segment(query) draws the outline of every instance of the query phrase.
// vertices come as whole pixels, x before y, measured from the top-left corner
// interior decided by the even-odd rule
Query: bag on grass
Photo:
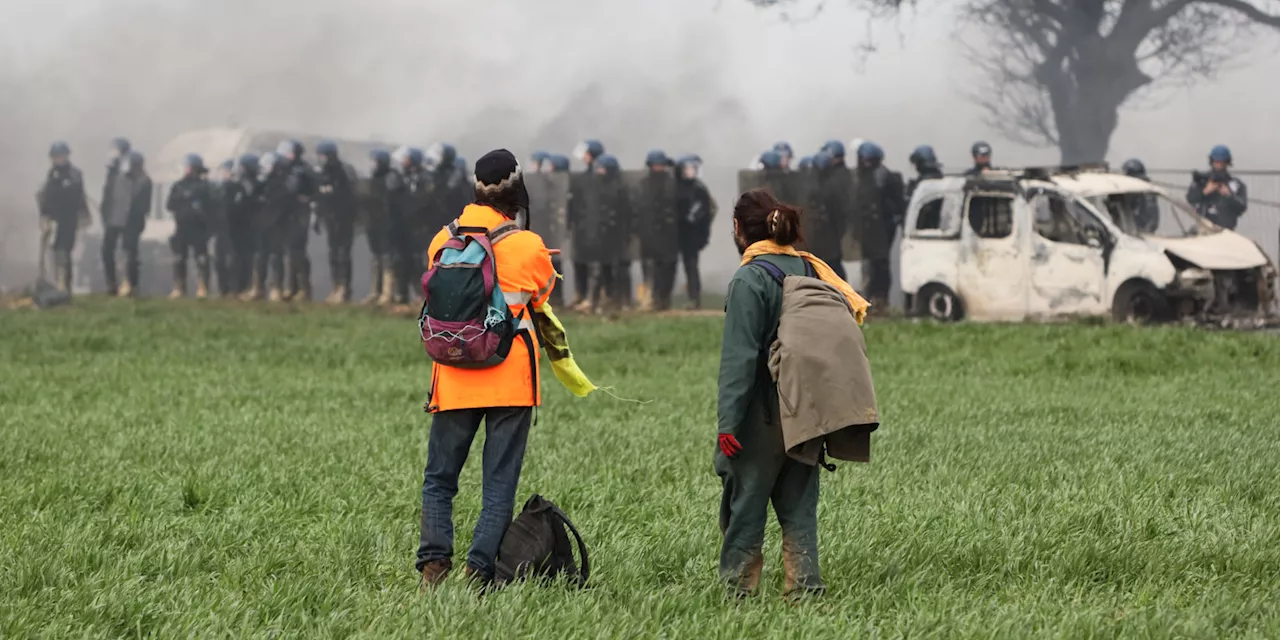
[[[471,369],[492,367],[502,363],[508,356],[520,319],[513,317],[500,288],[493,246],[520,230],[513,222],[501,225],[492,230],[476,227],[461,227],[456,220],[446,227],[450,237],[435,255],[431,269],[421,278],[424,301],[419,320],[421,334],[427,354],[434,362],[446,366]]]
[[[560,508],[536,493],[528,499],[518,517],[509,526],[502,540],[497,558],[496,581],[500,584],[529,579],[553,580],[563,575],[568,577],[571,583],[579,587],[585,586],[590,574],[588,550],[579,533]],[[573,535],[581,561],[581,568],[577,565],[568,533]]]

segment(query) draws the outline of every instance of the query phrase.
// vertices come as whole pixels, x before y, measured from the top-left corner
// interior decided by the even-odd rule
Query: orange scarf
[[[809,253],[797,250],[791,246],[783,246],[769,240],[753,243],[744,253],[742,265],[746,265],[756,258],[765,255],[783,255],[803,258],[811,263],[819,278],[824,282],[831,285],[844,294],[854,312],[857,323],[862,324],[870,304],[856,292],[850,284],[838,276],[825,262]]]

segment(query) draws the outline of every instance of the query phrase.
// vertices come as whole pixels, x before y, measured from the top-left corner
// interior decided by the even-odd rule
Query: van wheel
[[[1150,324],[1158,322],[1166,318],[1168,314],[1168,302],[1164,295],[1153,285],[1147,281],[1135,280],[1123,284],[1115,295],[1112,312],[1113,321],[1130,324]]]
[[[953,322],[961,320],[964,316],[964,311],[962,302],[956,293],[944,285],[934,283],[922,287],[916,298],[916,313],[920,316],[925,316],[941,322]]]

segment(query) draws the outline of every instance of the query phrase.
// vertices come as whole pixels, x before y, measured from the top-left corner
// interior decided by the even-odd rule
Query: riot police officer
[[[778,200],[785,203],[797,203],[799,199],[796,180],[794,175],[787,167],[785,156],[777,151],[767,151],[760,156],[761,171],[763,179],[763,186]]]
[[[398,252],[400,271],[395,282],[394,303],[405,304],[417,291],[417,284],[425,270],[425,254],[435,233],[440,228],[431,229],[440,219],[437,200],[433,197],[434,173],[426,164],[427,156],[417,148],[398,150],[403,187],[399,193],[400,201],[399,211],[402,215],[406,233]]]
[[[779,168],[784,171],[790,171],[792,167],[792,161],[794,157],[794,153],[790,144],[785,141],[780,141],[775,144],[771,150],[773,153],[777,154],[778,158]]]
[[[311,264],[308,252],[309,231],[314,228],[319,234],[319,226],[312,223],[312,207],[316,191],[314,174],[304,159],[305,148],[299,141],[289,140],[280,143],[275,154],[284,165],[284,186],[290,197],[280,200],[288,231],[285,250],[286,256],[286,268],[284,298],[288,300],[310,300],[312,295],[311,274]]]
[[[126,181],[121,170],[126,163],[132,146],[126,138],[118,137],[112,140],[108,149],[108,158],[102,196],[99,207],[104,230],[102,249],[104,273],[108,295],[117,295],[118,291],[117,268],[115,258],[116,245],[120,244],[123,229],[128,217],[133,193],[129,192],[127,186],[118,184]]]
[[[254,261],[258,239],[253,226],[258,212],[261,192],[258,176],[260,169],[258,156],[247,152],[238,158],[232,170],[231,186],[227,191],[230,197],[227,206],[227,224],[232,256],[230,267],[230,279],[233,291],[238,292],[242,299],[259,299],[263,294],[265,273],[260,278],[255,272]]]
[[[815,160],[817,171],[817,183],[816,200],[810,208],[810,215],[802,217],[803,236],[809,251],[829,265],[842,279],[847,278],[842,262],[844,258],[843,240],[846,229],[852,221],[857,229],[857,220],[851,220],[854,214],[852,205],[853,193],[853,176],[845,163],[846,148],[841,141],[831,140],[825,144]]]
[[[456,149],[450,144],[436,144],[426,154],[432,167],[430,178],[430,214],[426,229],[426,245],[430,242],[439,231],[461,215],[462,211],[472,200],[473,189],[468,179],[469,173],[465,165],[459,167]],[[421,251],[426,252],[429,246],[424,245]]]
[[[231,240],[230,219],[231,211],[240,184],[233,179],[235,159],[226,159],[219,166],[210,182],[210,192],[214,203],[210,226],[212,241],[211,260],[218,283],[219,293],[225,298],[241,293],[235,282],[234,267],[235,255]]]
[[[554,154],[549,157],[547,162],[544,166],[544,171],[555,173],[568,173],[571,169],[571,162],[569,157],[561,154]]]
[[[393,268],[389,249],[391,245],[390,230],[390,196],[388,178],[395,170],[392,166],[391,154],[384,150],[378,149],[370,152],[370,158],[373,164],[369,185],[369,201],[365,231],[371,258],[371,293],[360,303],[365,304],[375,304],[383,294],[385,273]]]
[[[1135,229],[1138,233],[1153,233],[1158,229],[1160,220],[1159,203],[1156,195],[1147,193],[1125,195],[1126,204],[1132,216]],[[1135,157],[1125,161],[1122,166],[1122,172],[1127,176],[1150,182],[1144,163]]]
[[[624,263],[629,241],[629,228],[632,215],[627,189],[621,175],[620,165],[615,157],[605,154],[593,159],[593,174],[581,184],[570,203],[576,210],[571,216],[573,223],[573,252],[575,261],[588,265],[589,280],[588,297],[590,310],[596,312],[623,305],[619,273]]]
[[[573,252],[573,270],[575,298],[572,304],[573,308],[580,310],[590,309],[590,290],[593,277],[591,265],[576,248],[583,244],[579,237],[578,223],[594,225],[600,214],[592,208],[598,200],[588,193],[596,184],[594,166],[597,160],[605,154],[605,147],[599,140],[589,139],[577,144],[572,155],[586,165],[584,172],[575,176],[571,183],[571,191],[567,221],[572,240]],[[589,199],[593,204],[585,204]]]
[[[208,247],[215,205],[209,184],[206,179],[207,170],[201,157],[196,154],[189,154],[183,159],[184,175],[178,182],[172,185],[165,208],[173,214],[176,226],[174,235],[170,239],[170,245],[175,257],[173,268],[173,289],[169,298],[180,298],[186,295],[188,268],[187,261],[189,257],[194,260],[197,271],[197,298],[202,299],[208,297],[210,278]]]
[[[920,145],[913,150],[909,158],[910,163],[915,167],[918,175],[908,183],[905,199],[908,203],[922,180],[941,178],[943,176],[940,164],[932,147],[928,145]]]
[[[51,164],[44,183],[38,192],[37,197],[42,235],[41,246],[41,270],[44,270],[44,249],[48,244],[48,237],[53,236],[52,246],[54,257],[54,285],[63,292],[70,294],[72,278],[72,254],[81,217],[88,215],[86,195],[81,171],[70,163],[70,149],[66,143],[58,141],[52,144],[49,153]]]
[[[681,260],[686,275],[686,287],[690,308],[701,309],[701,285],[699,261],[701,251],[709,244],[711,227],[716,211],[716,204],[709,191],[700,178],[701,160],[697,155],[687,155],[679,159],[676,168],[677,185],[676,193],[679,245]]]
[[[292,228],[292,213],[298,206],[297,196],[287,184],[290,173],[288,164],[275,153],[267,153],[260,160],[260,191],[258,211],[256,217],[255,232],[258,238],[255,256],[254,276],[257,281],[251,291],[257,293],[254,299],[261,298],[261,284],[265,280],[268,288],[267,299],[275,303],[285,299],[286,257],[287,246]]]
[[[679,256],[678,231],[679,222],[676,207],[676,181],[673,169],[675,162],[662,150],[653,150],[648,153],[645,161],[646,173],[641,182],[635,207],[637,216],[635,230],[640,242],[640,254],[645,287],[651,294],[640,299],[651,298],[651,305],[654,310],[663,311],[670,309]]]
[[[109,184],[104,190],[104,200],[101,207],[104,231],[102,243],[102,257],[106,282],[109,295],[133,296],[139,284],[140,269],[139,250],[140,238],[152,205],[153,185],[145,170],[143,155],[136,151],[130,151],[108,171]],[[125,257],[125,281],[118,287],[116,254],[117,246],[122,247]]]
[[[861,222],[859,233],[864,261],[868,262],[869,272],[866,277],[865,288],[875,308],[887,309],[891,286],[890,254],[896,231],[901,224],[905,209],[903,182],[901,175],[883,166],[884,151],[877,145],[869,141],[861,144],[857,151],[857,171],[854,201],[855,219]]]
[[[544,150],[533,151],[530,157],[530,164],[529,173],[550,172],[549,162],[550,154]]]
[[[352,262],[351,252],[354,239],[354,228],[357,209],[356,187],[357,177],[354,168],[341,160],[336,142],[326,140],[319,143],[316,148],[318,163],[315,170],[318,180],[316,202],[316,214],[324,228],[328,245],[329,269],[333,288],[326,300],[329,304],[341,304],[349,301],[351,294]]]
[[[1229,173],[1233,160],[1230,149],[1223,145],[1216,145],[1209,154],[1210,172],[1195,172],[1187,194],[1187,201],[1196,208],[1201,215],[1220,227],[1228,229],[1235,229],[1238,223],[1239,217],[1247,211],[1248,203],[1247,185]]]
[[[965,172],[965,176],[977,176],[992,168],[992,146],[984,141],[977,141],[971,147],[971,154],[974,164],[970,169]]]

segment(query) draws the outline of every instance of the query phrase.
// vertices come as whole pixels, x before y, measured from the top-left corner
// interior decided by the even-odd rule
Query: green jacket
[[[718,433],[739,436],[749,429],[764,425],[780,425],[778,393],[769,371],[769,351],[779,326],[782,296],[782,289],[773,278],[760,267],[747,265],[739,268],[729,285],[724,326],[718,390]],[[776,255],[757,259],[770,261],[788,275],[805,275],[803,258]]]

